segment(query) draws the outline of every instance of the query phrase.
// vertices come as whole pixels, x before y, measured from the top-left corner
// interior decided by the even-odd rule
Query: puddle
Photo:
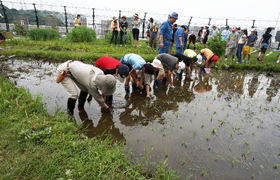
[[[152,92],[152,100],[147,100],[144,94],[125,99],[124,85],[117,81],[117,89],[114,95],[113,114],[101,113],[100,108],[95,101],[85,106],[86,113],[79,115],[76,107],[75,116],[78,123],[83,122],[87,129],[86,133],[88,137],[110,134],[117,140],[124,140],[135,156],[131,159],[137,159],[153,149],[148,156],[151,161],[159,161],[167,158],[169,166],[174,169],[185,178],[196,179],[201,179],[203,174],[206,179],[250,179],[254,173],[255,179],[278,179],[280,164],[280,115],[279,104],[280,98],[279,94],[280,82],[279,74],[272,74],[242,71],[218,71],[212,70],[210,76],[202,76],[192,82],[188,81],[175,82],[176,89],[172,90],[162,86],[156,93]],[[34,94],[41,93],[50,113],[54,113],[57,107],[66,112],[67,92],[61,85],[56,83],[56,68],[59,64],[48,63],[39,61],[29,61],[12,60],[2,63],[2,67],[19,86],[24,86]],[[279,165],[278,169],[274,168],[275,163]]]

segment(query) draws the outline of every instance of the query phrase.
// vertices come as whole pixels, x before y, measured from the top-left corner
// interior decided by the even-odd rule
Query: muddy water
[[[76,108],[75,117],[78,123],[84,122],[84,127],[88,127],[86,133],[89,137],[111,134],[116,140],[124,140],[134,154],[133,160],[139,159],[152,149],[152,151],[148,156],[151,161],[167,160],[170,167],[177,170],[178,174],[183,174],[182,179],[249,179],[253,176],[257,179],[280,179],[280,122],[279,95],[280,81],[279,74],[273,74],[239,71],[220,71],[212,70],[209,76],[205,75],[197,78],[194,82],[186,81],[176,82],[174,91],[162,86],[157,92],[152,92],[152,99],[147,100],[144,95],[132,95],[129,99],[124,99],[124,85],[118,82],[116,91],[114,95],[113,114],[102,113],[95,101],[86,105],[86,113],[79,115]],[[34,94],[40,93],[50,113],[54,113],[57,108],[61,111],[66,111],[67,93],[61,85],[55,82],[56,77],[55,70],[58,64],[46,63],[38,61],[27,61],[11,60],[2,64],[2,66],[19,86],[24,86]]]

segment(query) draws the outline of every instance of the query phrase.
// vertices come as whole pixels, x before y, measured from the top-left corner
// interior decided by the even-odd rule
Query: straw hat
[[[113,20],[113,21],[117,20],[117,19],[114,15]]]
[[[133,16],[138,18],[138,13],[135,13]]]

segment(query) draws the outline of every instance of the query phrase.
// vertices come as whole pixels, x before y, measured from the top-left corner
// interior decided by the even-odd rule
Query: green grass
[[[16,85],[0,76],[0,132],[1,136],[0,141],[0,169],[1,179],[93,179],[146,179],[150,178],[159,179],[169,179],[180,178],[175,175],[175,171],[169,170],[166,162],[152,164],[145,159],[132,163],[128,156],[130,154],[122,142],[118,143],[112,141],[110,137],[104,140],[97,138],[88,138],[82,133],[82,129],[78,126],[64,114],[57,114],[50,116],[44,106],[40,96],[34,96],[23,88],[17,88]],[[154,169],[152,170],[147,169],[145,165],[153,165]]]
[[[28,38],[20,38],[18,39],[14,38],[11,40],[7,41],[0,46],[4,48],[4,50],[0,52],[1,54],[6,56],[15,55],[19,57],[24,58],[45,59],[54,61],[58,62],[63,61],[70,59],[77,60],[81,60],[88,63],[92,63],[101,57],[106,56],[111,56],[117,59],[119,59],[126,54],[133,53],[141,55],[146,61],[150,62],[154,59],[158,52],[151,52],[151,49],[147,47],[146,41],[139,41],[139,47],[135,48],[132,44],[125,46],[120,47],[119,45],[115,46],[109,46],[108,39],[102,40],[95,40],[94,42],[82,43],[76,43],[69,41],[66,37],[65,39],[61,38],[57,40],[49,41],[33,41]],[[276,51],[269,55],[270,56],[265,56],[263,62],[257,61],[257,54],[252,54],[250,64],[243,63],[241,64],[237,64],[231,61],[231,56],[228,57],[228,62],[224,61],[224,55],[220,56],[218,61],[216,65],[218,69],[225,69],[228,65],[230,69],[248,70],[252,70],[273,71],[277,72],[280,71],[280,63],[276,65],[277,55],[280,53]],[[196,48],[197,54],[203,47],[203,45],[197,43]],[[175,48],[173,48],[173,53],[175,53]],[[268,53],[271,51],[267,51],[267,55]]]

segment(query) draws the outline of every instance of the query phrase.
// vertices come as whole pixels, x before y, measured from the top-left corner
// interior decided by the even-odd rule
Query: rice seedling
[[[251,133],[253,134],[252,135],[254,136],[255,135],[255,131]]]
[[[193,136],[197,136],[197,132],[195,130],[193,133]]]
[[[245,140],[245,145],[248,146],[249,145],[249,141]]]
[[[206,140],[209,141],[210,137],[210,136],[209,132],[206,136]]]
[[[232,163],[232,167],[236,166],[235,165],[235,158],[233,158]]]
[[[180,125],[180,129],[184,128],[183,127],[183,125]]]
[[[203,169],[202,168],[201,175],[202,176],[204,177],[206,175],[206,171]]]
[[[182,141],[182,145],[186,147],[187,147],[188,143],[186,141]]]
[[[168,156],[168,154],[166,150],[165,152],[165,158],[169,157]]]
[[[204,126],[204,123],[202,123],[201,128],[205,127]]]
[[[215,126],[214,128],[213,126],[212,133],[215,134],[216,130]]]
[[[274,164],[273,168],[276,169],[278,168],[278,164]]]
[[[253,180],[255,177],[255,173],[253,173],[251,177]]]

